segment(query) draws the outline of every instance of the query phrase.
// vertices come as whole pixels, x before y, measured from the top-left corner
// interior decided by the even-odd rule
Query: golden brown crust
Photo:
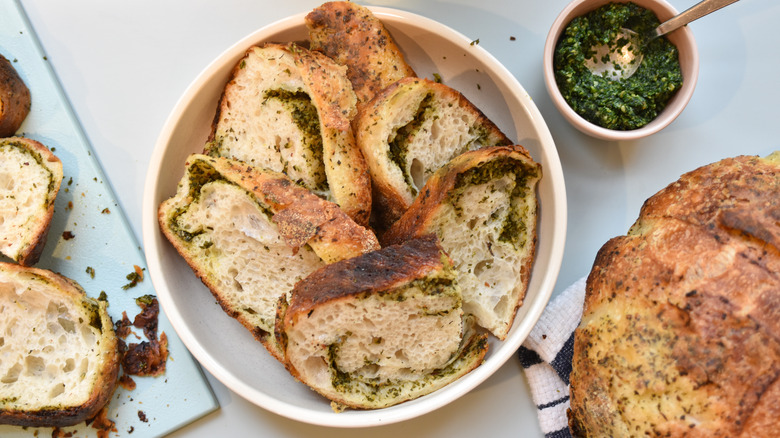
[[[360,257],[348,259],[328,265],[316,271],[298,283],[293,290],[288,308],[285,314],[285,324],[288,325],[300,315],[304,315],[317,306],[329,301],[371,291],[385,291],[414,280],[424,278],[434,272],[442,270],[444,266],[442,257],[446,257],[441,248],[435,235],[428,235],[418,239],[411,240],[402,245],[389,246],[367,253]]]
[[[252,167],[235,160],[200,156],[198,159],[206,160],[221,174],[231,181],[253,193],[260,200],[269,206],[274,214],[273,220],[279,227],[280,233],[294,249],[308,243],[319,257],[328,263],[356,256],[379,248],[378,241],[373,232],[351,220],[336,204],[321,199],[308,190],[295,184],[282,174]]]
[[[571,387],[570,427],[577,436],[618,436],[627,433],[672,436],[720,436],[725,437],[776,436],[780,431],[780,289],[780,165],[755,157],[735,157],[694,170],[647,200],[628,235],[611,239],[600,249],[587,282],[583,320],[576,332]]]
[[[366,7],[347,1],[327,2],[311,12],[305,18],[313,49],[321,51],[340,64],[348,66],[348,76],[358,97],[359,106],[368,101],[375,95],[394,82],[402,78],[416,75],[412,68],[407,64],[402,53],[385,27]]]
[[[118,347],[118,341],[113,330],[113,324],[106,310],[107,303],[103,301],[96,301],[100,307],[101,329],[104,334],[100,340],[100,348],[107,358],[101,371],[88,401],[78,406],[44,409],[32,411],[9,409],[0,410],[0,424],[10,424],[19,426],[38,427],[59,427],[72,426],[95,417],[99,412],[110,400],[118,384],[118,377],[120,366],[120,357]],[[69,295],[71,300],[86,300],[86,294],[80,285],[73,280],[48,270],[21,266],[9,263],[0,262],[3,270],[29,274],[44,278],[63,293]]]
[[[471,169],[498,158],[507,157],[538,167],[538,165],[531,160],[527,150],[519,145],[490,147],[463,153],[441,167],[427,182],[425,186],[404,215],[389,228],[381,237],[382,245],[398,244],[404,241],[435,232],[432,228],[432,223],[438,210],[442,207],[461,174]]]
[[[29,113],[31,104],[31,95],[29,90],[9,60],[0,54],[0,137],[8,137],[13,135],[19,128]]]

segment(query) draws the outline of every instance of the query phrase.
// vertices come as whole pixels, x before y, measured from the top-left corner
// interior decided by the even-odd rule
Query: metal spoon
[[[596,54],[586,61],[586,66],[592,73],[613,80],[627,79],[634,74],[641,64],[643,57],[641,48],[650,41],[739,0],[703,0],[683,12],[661,24],[646,35],[640,35],[632,30],[622,27],[611,44],[595,46],[590,49]]]

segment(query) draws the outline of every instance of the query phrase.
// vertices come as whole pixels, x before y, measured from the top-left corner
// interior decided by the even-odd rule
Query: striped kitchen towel
[[[541,430],[547,438],[570,438],[566,413],[569,406],[569,377],[572,367],[574,332],[580,321],[584,300],[586,278],[582,278],[567,288],[549,304],[523,344],[517,352],[530,386],[533,399],[537,407]]]

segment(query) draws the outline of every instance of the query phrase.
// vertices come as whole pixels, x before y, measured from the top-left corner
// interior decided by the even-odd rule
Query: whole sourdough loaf
[[[742,156],[719,161],[688,173],[647,200],[640,211],[639,217],[626,235],[610,239],[598,253],[588,280],[583,318],[575,336],[571,392],[570,427],[575,436],[640,436],[759,437],[780,436],[780,153],[766,158]]]
[[[29,113],[31,105],[31,96],[30,91],[9,60],[0,54],[0,137],[8,137],[13,136],[23,123]]]
[[[452,258],[463,295],[465,311],[474,315],[479,325],[487,329],[500,339],[504,340],[512,324],[517,310],[522,303],[527,288],[536,248],[537,204],[536,186],[542,175],[541,166],[533,161],[522,146],[496,146],[470,151],[457,156],[433,174],[411,206],[397,222],[382,236],[383,244],[397,244],[410,239],[436,233],[447,254]]]
[[[236,66],[222,94],[205,151],[209,155],[239,159],[252,165],[284,173],[302,186],[338,204],[348,215],[361,224],[367,224],[371,206],[370,177],[363,157],[356,145],[350,122],[356,113],[356,97],[346,76],[346,69],[320,53],[310,51],[298,45],[265,44],[250,48]]]
[[[106,311],[107,302],[90,299],[75,282],[49,271],[0,262],[0,380],[0,423],[24,426],[69,426],[93,418],[109,400],[116,386],[119,367],[119,354],[112,322]]]
[[[411,66],[407,63],[403,54],[384,25],[368,8],[349,1],[326,2],[308,14],[305,19],[311,42],[311,49],[321,51],[339,64],[348,67],[347,75],[357,96],[359,108],[393,83],[403,78],[417,76]]]
[[[286,352],[287,367],[293,375],[338,405],[356,408],[382,408],[425,395],[459,378],[481,363],[487,348],[486,335],[476,333],[469,318],[464,316],[461,296],[451,262],[438,245],[435,236],[428,236],[329,265],[316,271],[297,284],[290,297],[289,307],[280,309],[277,333]]]
[[[24,266],[34,265],[38,260],[44,248],[54,211],[54,202],[59,191],[63,175],[61,161],[45,146],[37,141],[20,137],[0,139],[0,253]]]
[[[433,172],[456,156],[467,151],[489,146],[503,146],[512,144],[511,140],[475,106],[459,92],[443,84],[420,78],[406,78],[398,81],[381,92],[362,109],[354,123],[357,142],[369,166],[374,190],[373,194],[376,212],[382,222],[390,224],[397,220],[410,205]]]
[[[282,357],[273,337],[276,308],[280,298],[287,296],[297,282],[325,264],[356,256],[379,247],[377,240],[373,233],[352,221],[338,206],[322,199],[296,184],[283,174],[250,166],[240,161],[195,154],[189,157],[184,176],[179,184],[176,195],[160,205],[158,215],[161,230],[217,299],[224,310],[251,331],[278,360]]]

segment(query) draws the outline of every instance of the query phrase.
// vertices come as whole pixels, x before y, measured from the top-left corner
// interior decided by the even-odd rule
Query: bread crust
[[[305,21],[309,31],[312,49],[321,51],[340,64],[348,67],[348,75],[358,99],[358,108],[391,84],[402,78],[417,76],[405,59],[402,52],[380,20],[366,7],[347,1],[328,2],[313,10],[306,16]]]
[[[31,105],[31,94],[28,88],[15,69],[9,60],[0,54],[0,137],[9,137],[14,135],[28,115]]]
[[[44,249],[54,212],[55,200],[58,194],[63,176],[62,162],[46,146],[39,142],[28,138],[20,137],[11,137],[0,140],[0,148],[7,147],[17,147],[27,150],[36,160],[42,166],[51,174],[51,180],[45,201],[44,199],[45,210],[34,215],[29,222],[30,226],[27,230],[10,229],[5,236],[0,236],[3,243],[9,244],[17,239],[27,239],[21,245],[16,253],[2,252],[23,266],[31,266],[37,263]]]
[[[630,433],[638,435],[739,437],[780,435],[780,220],[780,153],[766,159],[744,156],[726,159],[689,172],[645,201],[637,220],[626,235],[611,239],[599,250],[587,282],[583,319],[575,334],[569,425],[575,436],[618,436]]]
[[[59,427],[72,426],[95,417],[98,413],[109,401],[117,387],[120,362],[118,342],[113,329],[113,323],[107,311],[107,302],[88,298],[79,284],[68,278],[47,270],[20,266],[15,264],[0,262],[0,270],[8,272],[24,281],[28,278],[41,278],[69,300],[76,302],[87,302],[97,307],[100,318],[101,336],[98,345],[104,357],[103,364],[87,401],[76,406],[50,407],[28,410],[12,409],[0,409],[0,424],[34,427]]]

